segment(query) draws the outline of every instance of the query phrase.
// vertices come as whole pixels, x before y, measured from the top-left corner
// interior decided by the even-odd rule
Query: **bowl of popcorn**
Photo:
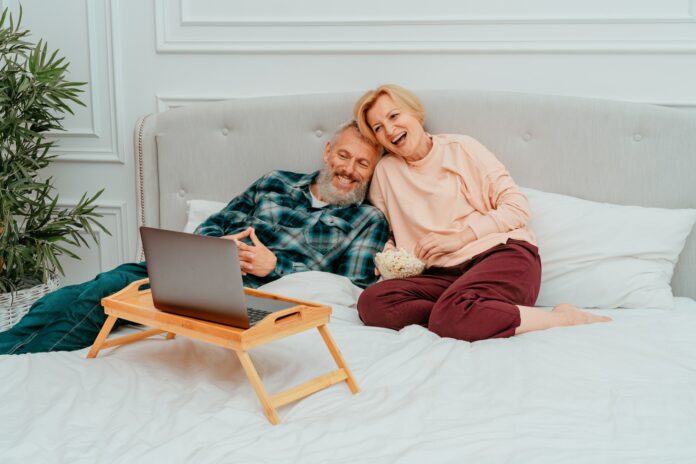
[[[412,253],[402,248],[395,250],[389,250],[377,253],[374,259],[376,265],[381,275],[386,279],[412,277],[421,274],[425,268],[425,264]]]

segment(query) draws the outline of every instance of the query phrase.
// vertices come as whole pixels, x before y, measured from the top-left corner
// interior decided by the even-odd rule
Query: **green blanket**
[[[99,274],[93,280],[81,284],[64,287],[44,296],[33,304],[29,312],[10,330],[0,333],[0,354],[15,354],[54,351],[66,351],[79,349],[92,345],[106,318],[100,300],[104,297],[116,292],[136,280],[148,277],[145,262],[124,264],[110,271]],[[118,320],[116,327],[123,321]]]

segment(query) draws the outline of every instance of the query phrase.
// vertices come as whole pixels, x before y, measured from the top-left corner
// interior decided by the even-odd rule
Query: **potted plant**
[[[29,308],[32,302],[57,286],[56,277],[65,273],[57,257],[64,255],[79,259],[66,245],[89,246],[87,239],[98,240],[95,231],[96,227],[110,234],[98,220],[95,202],[103,190],[90,197],[85,193],[74,208],[60,208],[51,178],[42,178],[39,173],[56,157],[49,152],[57,143],[46,138],[48,131],[63,130],[62,122],[65,112],[73,114],[69,104],[75,103],[84,106],[78,97],[85,83],[67,81],[66,76],[69,64],[55,51],[50,54],[47,44],[41,39],[36,45],[26,41],[29,31],[20,29],[22,10],[16,23],[6,7],[0,18],[0,331],[10,328]]]

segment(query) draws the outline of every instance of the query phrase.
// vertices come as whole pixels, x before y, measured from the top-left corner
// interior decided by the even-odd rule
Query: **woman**
[[[364,94],[355,104],[354,114],[363,135],[378,142],[388,154],[378,163],[369,192],[370,201],[385,214],[392,230],[392,237],[384,249],[401,248],[411,251],[426,264],[426,272],[416,277],[381,281],[364,291],[358,302],[359,315],[366,324],[398,329],[411,324],[421,324],[439,335],[470,341],[502,337],[553,327],[610,321],[607,317],[592,315],[568,304],[558,305],[550,312],[533,307],[540,289],[541,265],[533,234],[527,226],[530,216],[527,201],[502,164],[480,143],[470,136],[448,134],[430,135],[423,127],[425,116],[422,105],[413,93],[396,85],[383,85]]]

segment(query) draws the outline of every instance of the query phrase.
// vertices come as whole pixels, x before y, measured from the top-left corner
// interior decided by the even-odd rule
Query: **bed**
[[[341,383],[279,410],[282,425],[270,426],[233,352],[182,337],[173,340],[151,339],[105,351],[95,360],[86,360],[84,351],[0,357],[0,452],[3,462],[240,462],[259,463],[390,462],[685,463],[696,462],[696,234],[691,232],[696,204],[696,118],[687,112],[653,106],[567,97],[441,90],[420,92],[427,111],[429,131],[473,134],[496,154],[530,198],[546,270],[540,306],[565,296],[614,319],[612,323],[550,329],[511,338],[470,343],[439,337],[416,325],[397,331],[361,325],[354,307],[360,290],[343,277],[318,272],[298,273],[264,286],[265,290],[332,304],[334,312],[330,328],[362,390],[356,397]],[[191,205],[200,200],[226,201],[264,173],[274,169],[309,172],[321,167],[321,150],[336,126],[347,118],[356,93],[242,99],[193,105],[141,118],[134,131],[139,224],[182,230],[190,220]],[[265,386],[272,392],[330,370],[333,362],[316,333],[304,333],[251,351]],[[569,253],[571,230],[587,240]],[[581,264],[569,268],[570,258]]]

